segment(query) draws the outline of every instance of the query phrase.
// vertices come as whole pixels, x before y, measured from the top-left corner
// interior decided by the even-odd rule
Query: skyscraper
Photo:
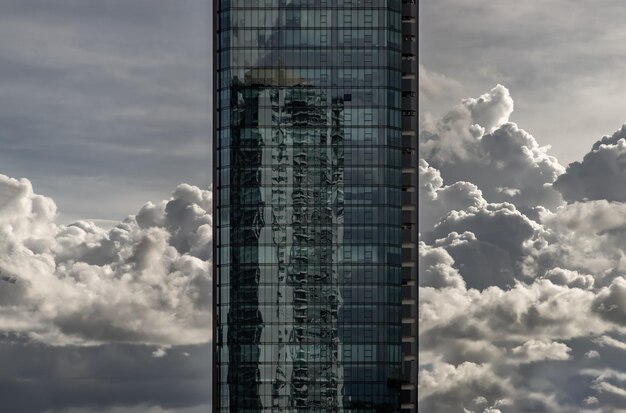
[[[416,42],[415,33],[416,6],[413,0],[215,0],[215,117],[214,185],[216,189],[214,237],[215,366],[214,407],[215,412],[324,411],[392,412],[415,409],[416,349],[415,301],[416,297],[416,152]]]

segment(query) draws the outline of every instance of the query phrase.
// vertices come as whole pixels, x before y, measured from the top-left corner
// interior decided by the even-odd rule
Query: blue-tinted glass
[[[219,106],[218,135],[219,168],[217,281],[218,324],[217,339],[218,402],[220,411],[324,411],[393,412],[399,410],[399,382],[401,361],[400,168],[400,0],[221,0],[218,85]]]

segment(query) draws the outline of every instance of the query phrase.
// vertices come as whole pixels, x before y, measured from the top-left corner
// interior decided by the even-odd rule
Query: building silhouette
[[[214,189],[214,404],[214,412],[385,412],[416,411],[417,349],[416,300],[417,296],[416,141],[417,4],[408,0],[218,0],[214,1],[214,62],[217,74],[214,83]]]

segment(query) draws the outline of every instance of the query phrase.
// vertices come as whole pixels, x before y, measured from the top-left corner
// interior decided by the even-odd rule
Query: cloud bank
[[[136,215],[130,216],[110,230],[103,229],[91,222],[81,221],[65,226],[56,223],[57,209],[52,199],[34,193],[30,182],[25,179],[17,180],[0,174],[0,270],[4,276],[0,283],[0,332],[55,346],[124,343],[160,346],[155,356],[163,355],[168,346],[201,344],[211,341],[211,214],[212,197],[209,191],[185,184],[178,185],[170,200],[145,204]]]
[[[436,122],[425,123],[420,133],[419,193],[420,211],[419,313],[420,369],[418,394],[420,411],[439,412],[607,412],[626,411],[626,297],[626,191],[621,152],[626,153],[626,126],[613,135],[600,139],[583,159],[565,168],[530,134],[509,120],[515,106],[507,88],[499,85],[477,98],[465,99]]]

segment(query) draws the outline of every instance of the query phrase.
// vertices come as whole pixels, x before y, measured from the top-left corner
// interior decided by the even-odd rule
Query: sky
[[[579,0],[533,0],[516,2],[508,0],[421,0],[420,5],[420,61],[424,69],[419,79],[430,78],[429,86],[428,99],[420,98],[420,110],[430,112],[437,118],[462,98],[480,95],[498,83],[506,86],[514,97],[516,106],[511,121],[522,125],[545,145],[552,145],[551,153],[565,165],[581,158],[593,142],[605,135],[610,135],[626,121],[623,98],[626,94],[626,28],[623,24],[624,12],[623,2],[618,0],[587,1]]]
[[[208,0],[2,0],[0,4],[0,223],[0,411],[4,413],[203,413],[210,411],[211,389],[211,194],[209,190],[211,171],[211,12]]]
[[[419,358],[418,403],[420,411],[477,413],[566,412],[609,413],[626,412],[626,162],[626,115],[621,104],[626,85],[622,75],[626,58],[623,4],[613,1],[481,1],[439,0],[420,2],[420,29],[419,234]]]
[[[200,413],[210,409],[211,229],[211,97],[210,2],[206,0],[2,0],[0,4],[0,325],[0,411],[10,413]],[[420,241],[419,286],[420,355],[419,402],[424,411],[473,413],[562,412],[626,413],[626,226],[626,114],[621,103],[625,94],[626,34],[621,1],[424,0],[420,2]]]
[[[67,223],[79,219],[120,220],[133,213],[147,201],[165,199],[181,181],[206,188],[210,183],[211,80],[210,2],[206,0],[112,0],[96,1],[74,0],[3,0],[0,4],[0,105],[0,173],[17,178],[25,177],[32,181],[38,191],[54,198],[60,207],[60,222]]]

